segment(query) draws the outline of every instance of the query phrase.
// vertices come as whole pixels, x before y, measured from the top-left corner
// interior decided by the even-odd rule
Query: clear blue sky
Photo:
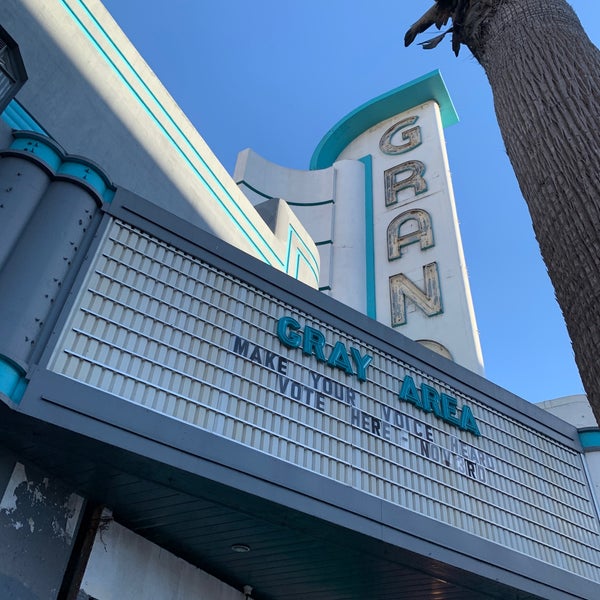
[[[432,51],[403,47],[404,30],[433,3],[429,0],[219,0],[104,0],[105,5],[227,169],[232,173],[238,151],[250,147],[271,161],[293,168],[306,169],[313,151],[326,131],[345,115],[368,100],[435,69],[440,69],[462,121],[446,130],[446,140],[464,246],[483,351],[487,378],[532,402],[583,392],[564,323],[535,240],[527,210],[506,155],[495,119],[491,94],[484,72],[465,47],[456,59],[446,41]],[[574,0],[572,4],[593,42],[600,43],[600,4],[595,0]]]

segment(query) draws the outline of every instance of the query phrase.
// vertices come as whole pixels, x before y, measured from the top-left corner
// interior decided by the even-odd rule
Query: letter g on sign
[[[277,334],[280,341],[289,348],[299,348],[302,343],[302,336],[297,332],[301,329],[301,325],[292,317],[287,316],[279,319],[277,326]]]

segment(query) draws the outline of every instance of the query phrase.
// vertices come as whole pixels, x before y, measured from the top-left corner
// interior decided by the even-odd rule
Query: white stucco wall
[[[92,551],[80,589],[87,595],[99,600],[243,600],[244,594],[202,571],[113,521],[108,521],[106,527],[102,527],[96,535]]]
[[[598,427],[597,422],[587,398],[584,394],[579,394],[553,399],[536,404],[541,408],[571,424],[579,429],[586,428],[593,428]]]

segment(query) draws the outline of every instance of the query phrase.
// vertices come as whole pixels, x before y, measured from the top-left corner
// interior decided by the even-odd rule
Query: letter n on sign
[[[391,309],[391,323],[394,327],[403,325],[407,322],[406,311],[406,298],[410,299],[415,305],[429,317],[436,315],[443,312],[437,263],[433,262],[423,267],[424,282],[424,290],[420,288],[403,274],[395,275],[389,278]]]

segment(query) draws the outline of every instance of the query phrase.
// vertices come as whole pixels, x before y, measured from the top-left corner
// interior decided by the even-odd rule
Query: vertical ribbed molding
[[[55,303],[80,249],[93,234],[90,227],[101,206],[112,199],[115,189],[100,168],[80,157],[68,155],[48,137],[31,132],[13,132],[14,140],[10,147],[0,153],[0,393],[16,404],[20,401],[26,387],[27,370],[49,316],[56,313]]]
[[[334,163],[335,175],[335,217],[333,221],[333,271],[331,279],[332,288],[336,291],[335,299],[367,315],[367,296],[365,283],[367,278],[365,257],[368,253],[366,245],[365,232],[366,213],[365,192],[366,164],[357,160],[344,160]]]

